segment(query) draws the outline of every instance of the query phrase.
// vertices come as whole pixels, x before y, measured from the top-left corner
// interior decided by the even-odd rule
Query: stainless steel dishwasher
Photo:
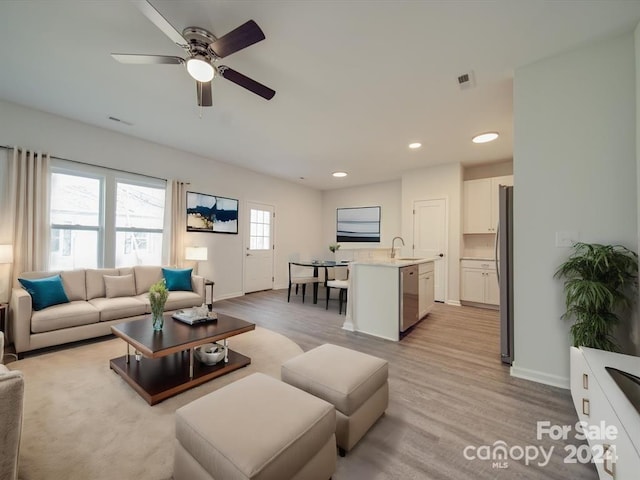
[[[411,265],[400,268],[400,327],[400,333],[405,331],[419,320],[418,315],[419,308],[418,297],[418,265]]]

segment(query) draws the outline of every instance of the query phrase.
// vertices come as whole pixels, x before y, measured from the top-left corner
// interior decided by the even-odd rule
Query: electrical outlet
[[[571,247],[577,242],[579,242],[579,232],[575,231],[557,231],[556,234],[556,247]]]

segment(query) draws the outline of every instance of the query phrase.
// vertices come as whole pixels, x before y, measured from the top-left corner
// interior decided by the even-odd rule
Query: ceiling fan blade
[[[218,67],[218,71],[222,77],[268,100],[273,98],[276,92],[268,87],[226,66],[222,65]]]
[[[171,56],[149,55],[127,54],[112,53],[111,56],[120,63],[131,64],[182,64],[186,62],[181,57]]]
[[[255,21],[250,20],[223,36],[219,38],[208,47],[218,58],[223,58],[249,46],[265,39],[265,35]]]
[[[198,102],[198,106],[208,107],[212,106],[212,82],[200,82],[196,81],[197,97]]]
[[[182,36],[147,0],[132,0],[132,1],[142,13],[164,33],[168,37],[176,44],[184,48],[188,43]]]

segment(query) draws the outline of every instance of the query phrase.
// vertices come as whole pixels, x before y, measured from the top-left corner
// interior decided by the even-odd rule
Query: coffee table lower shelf
[[[135,355],[129,355],[129,363],[126,362],[127,355],[110,360],[110,367],[124,379],[133,389],[151,405],[156,404],[175,395],[250,364],[252,360],[248,357],[229,349],[228,354],[228,363],[222,361],[212,366],[208,366],[194,359],[194,369],[193,378],[189,378],[189,350],[158,358],[152,359],[142,357],[140,361],[136,360]]]

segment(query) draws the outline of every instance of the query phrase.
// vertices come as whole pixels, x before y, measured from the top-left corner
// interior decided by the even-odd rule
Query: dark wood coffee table
[[[162,331],[154,332],[151,317],[112,326],[111,331],[127,343],[127,355],[110,360],[110,367],[116,372],[151,405],[215,378],[251,364],[250,358],[228,349],[227,338],[255,329],[255,324],[219,313],[217,320],[192,326],[173,319],[170,314],[165,315],[165,323]],[[194,359],[194,348],[202,344],[216,342],[222,340],[228,352],[225,359],[212,366],[208,366]],[[130,347],[134,347],[135,353],[130,355]]]

